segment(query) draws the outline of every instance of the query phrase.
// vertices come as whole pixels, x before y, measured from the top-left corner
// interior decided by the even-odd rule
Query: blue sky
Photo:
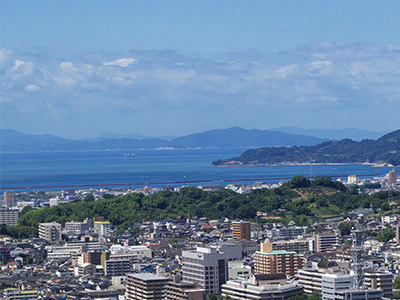
[[[43,134],[47,133],[72,138],[96,137],[106,131],[128,134],[135,132],[148,135],[182,135],[205,130],[235,126],[264,129],[285,126],[296,126],[308,128],[337,128],[354,127],[377,131],[399,129],[400,123],[400,1],[19,1],[1,1],[1,127],[14,129],[27,133]]]

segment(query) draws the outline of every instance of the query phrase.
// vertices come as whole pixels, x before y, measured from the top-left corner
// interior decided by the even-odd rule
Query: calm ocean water
[[[0,172],[1,187],[9,187],[57,185],[93,184],[139,182],[140,183],[166,181],[183,181],[185,176],[187,180],[211,180],[217,184],[228,184],[222,179],[236,179],[276,177],[289,177],[300,175],[310,174],[310,166],[275,166],[253,167],[211,167],[212,161],[222,158],[231,158],[239,155],[247,149],[238,148],[228,148],[224,149],[197,149],[175,150],[136,150],[128,153],[133,153],[136,157],[123,157],[124,151],[90,151],[68,152],[41,152],[19,153],[1,153]],[[376,173],[379,168],[381,176],[387,174],[392,168],[375,167],[360,165],[345,165],[325,166],[314,165],[314,176],[325,176],[347,174],[361,174]],[[268,183],[276,183],[280,180],[273,180]],[[191,185],[198,185],[196,182]]]

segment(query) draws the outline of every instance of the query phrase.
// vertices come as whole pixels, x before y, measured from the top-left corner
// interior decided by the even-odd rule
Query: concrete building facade
[[[334,232],[326,232],[324,233],[318,233],[315,237],[316,248],[316,252],[325,252],[336,247],[338,243],[338,237],[336,233]]]
[[[172,282],[172,281],[167,283],[164,292],[164,300],[186,300],[184,299],[191,300],[202,300],[206,299],[205,296],[205,290],[201,288],[195,284],[190,282]]]
[[[53,222],[51,223],[40,223],[38,227],[39,231],[39,238],[41,238],[50,241],[57,241],[61,239],[61,224],[59,223]]]
[[[250,232],[250,228],[251,224],[250,222],[241,221],[239,222],[232,222],[231,227],[232,225],[232,231],[233,239],[242,240],[251,240]]]
[[[17,210],[4,209],[0,209],[0,224],[4,224],[8,226],[14,226],[18,224],[19,215],[20,215],[19,211]]]
[[[219,294],[221,285],[227,281],[228,277],[228,267],[226,258],[224,253],[220,253],[214,248],[207,248],[199,247],[194,251],[182,251],[182,258],[183,261],[182,272],[183,281],[193,282],[198,284],[205,289],[207,294],[212,293]]]
[[[9,208],[15,206],[15,192],[13,191],[8,191],[4,192],[4,203],[7,208]]]
[[[298,270],[302,268],[304,263],[303,261],[303,257],[300,253],[299,255],[295,252],[291,252],[283,250],[265,252],[270,249],[263,247],[262,243],[260,252],[256,252],[254,256],[254,274],[264,274],[283,273],[289,276],[293,276],[297,274]]]
[[[126,286],[126,290],[127,300],[158,300],[162,300],[165,287],[169,280],[168,278],[162,277],[147,273],[142,273],[138,274],[127,274]]]

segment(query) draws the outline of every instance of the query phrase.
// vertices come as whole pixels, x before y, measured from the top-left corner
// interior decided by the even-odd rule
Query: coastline
[[[244,164],[240,162],[234,161],[238,163],[230,163],[228,162],[224,164],[218,165],[211,165],[211,167],[256,167],[275,166],[309,166],[312,164],[310,163],[289,163],[267,164]],[[362,165],[374,167],[396,167],[391,164],[381,163],[369,163],[366,162],[362,163],[314,163],[311,165],[333,165],[331,166],[340,165]]]

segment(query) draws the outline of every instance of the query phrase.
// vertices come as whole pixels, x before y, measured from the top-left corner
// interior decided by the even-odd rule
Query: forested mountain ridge
[[[319,177],[312,181],[300,176],[296,176],[280,188],[270,189],[260,189],[244,195],[225,189],[212,192],[203,191],[193,187],[184,187],[178,192],[171,192],[167,190],[146,196],[139,193],[135,193],[115,198],[110,195],[97,201],[80,200],[71,203],[34,210],[24,210],[19,220],[19,225],[37,228],[38,224],[44,222],[59,222],[63,224],[68,221],[74,220],[79,221],[96,216],[102,216],[113,225],[118,227],[120,233],[130,225],[142,221],[157,220],[187,215],[217,219],[224,217],[235,219],[255,219],[257,211],[267,212],[273,215],[278,213],[274,210],[283,209],[287,211],[278,214],[282,219],[293,220],[299,225],[306,225],[314,220],[318,220],[318,216],[339,215],[354,208],[365,207],[380,208],[385,211],[389,209],[387,192],[376,193],[372,195],[364,194],[357,195],[357,189],[348,189],[342,184],[325,177]],[[400,193],[394,192],[394,200],[399,201]]]
[[[335,142],[331,141],[327,141],[314,146],[273,147],[266,147],[255,149],[251,149],[246,151],[238,157],[229,159],[221,159],[212,163],[214,166],[221,165],[239,164],[244,165],[277,164],[284,164],[309,163],[312,157],[313,163],[385,163],[395,166],[400,165],[400,129],[387,134],[376,140],[365,140],[358,142],[349,139],[345,139]]]

